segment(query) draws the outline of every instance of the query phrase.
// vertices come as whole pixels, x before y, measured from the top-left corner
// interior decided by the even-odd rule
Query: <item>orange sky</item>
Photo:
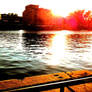
[[[54,12],[62,14],[64,16],[68,14],[68,13],[77,9],[81,9],[92,10],[92,0],[0,0],[0,13],[5,13],[14,12],[20,14],[18,15],[22,15],[22,11],[23,11],[26,5],[31,4],[39,4],[41,8],[42,7],[47,8],[49,9],[52,9]]]

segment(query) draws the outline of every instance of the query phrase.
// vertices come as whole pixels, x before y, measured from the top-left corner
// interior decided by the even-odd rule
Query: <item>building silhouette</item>
[[[17,14],[9,13],[7,14],[1,14],[0,23],[0,29],[4,30],[3,29],[5,30],[10,29],[8,30],[12,29],[10,30],[15,29],[22,29],[22,23],[23,25],[22,18],[23,17],[19,17]]]
[[[39,8],[39,5],[31,5],[33,4],[26,6],[24,11],[23,14],[23,22],[26,28],[36,28],[40,29],[38,28],[47,29],[61,29],[62,27],[63,20],[62,17],[58,17],[53,15],[51,11],[52,10],[41,8]]]

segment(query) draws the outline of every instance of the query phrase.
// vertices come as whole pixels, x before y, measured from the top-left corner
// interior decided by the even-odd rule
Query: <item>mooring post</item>
[[[60,92],[64,92],[64,86],[61,86],[60,88]]]

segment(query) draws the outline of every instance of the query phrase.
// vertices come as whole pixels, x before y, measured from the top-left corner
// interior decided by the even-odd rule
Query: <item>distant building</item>
[[[51,27],[50,26],[52,27],[55,26],[53,27],[57,26],[61,27],[62,22],[62,18],[61,17],[57,17],[52,14],[51,10],[42,8],[39,8],[39,5],[30,5],[26,6],[24,11],[23,14],[23,19],[24,25],[29,26],[47,26]]]
[[[26,6],[26,8],[24,12],[23,13],[23,20],[25,25],[35,25],[36,22],[35,22],[37,18],[37,13],[39,6],[37,5],[30,5]]]
[[[22,28],[23,22],[22,21],[22,17],[20,17],[16,14],[11,13],[7,14],[1,14],[0,25],[0,29],[6,29],[4,30],[9,29],[18,29]]]
[[[41,25],[39,24],[43,25],[41,24],[46,24],[46,25],[51,23],[51,21],[52,15],[50,10],[42,8],[38,8],[40,7],[37,5],[30,5],[26,6],[26,8],[24,12],[23,13],[23,19],[25,24],[32,25]]]
[[[52,17],[53,19],[51,11],[47,9],[41,8],[38,9],[37,18],[37,25],[41,25],[39,24],[43,25],[41,24],[46,25],[51,25],[52,23]]]
[[[16,14],[10,13],[6,14],[1,14],[1,20],[5,22],[9,22],[18,23],[20,23],[22,20],[23,19]]]

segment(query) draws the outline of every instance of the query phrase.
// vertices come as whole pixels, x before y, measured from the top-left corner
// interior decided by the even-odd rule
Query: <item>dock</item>
[[[22,80],[18,79],[12,79],[0,81],[0,92],[92,92],[92,71],[84,70],[78,70],[80,71],[64,72],[50,74],[42,75],[27,77],[26,77],[23,79]],[[58,84],[62,84],[61,86]]]

